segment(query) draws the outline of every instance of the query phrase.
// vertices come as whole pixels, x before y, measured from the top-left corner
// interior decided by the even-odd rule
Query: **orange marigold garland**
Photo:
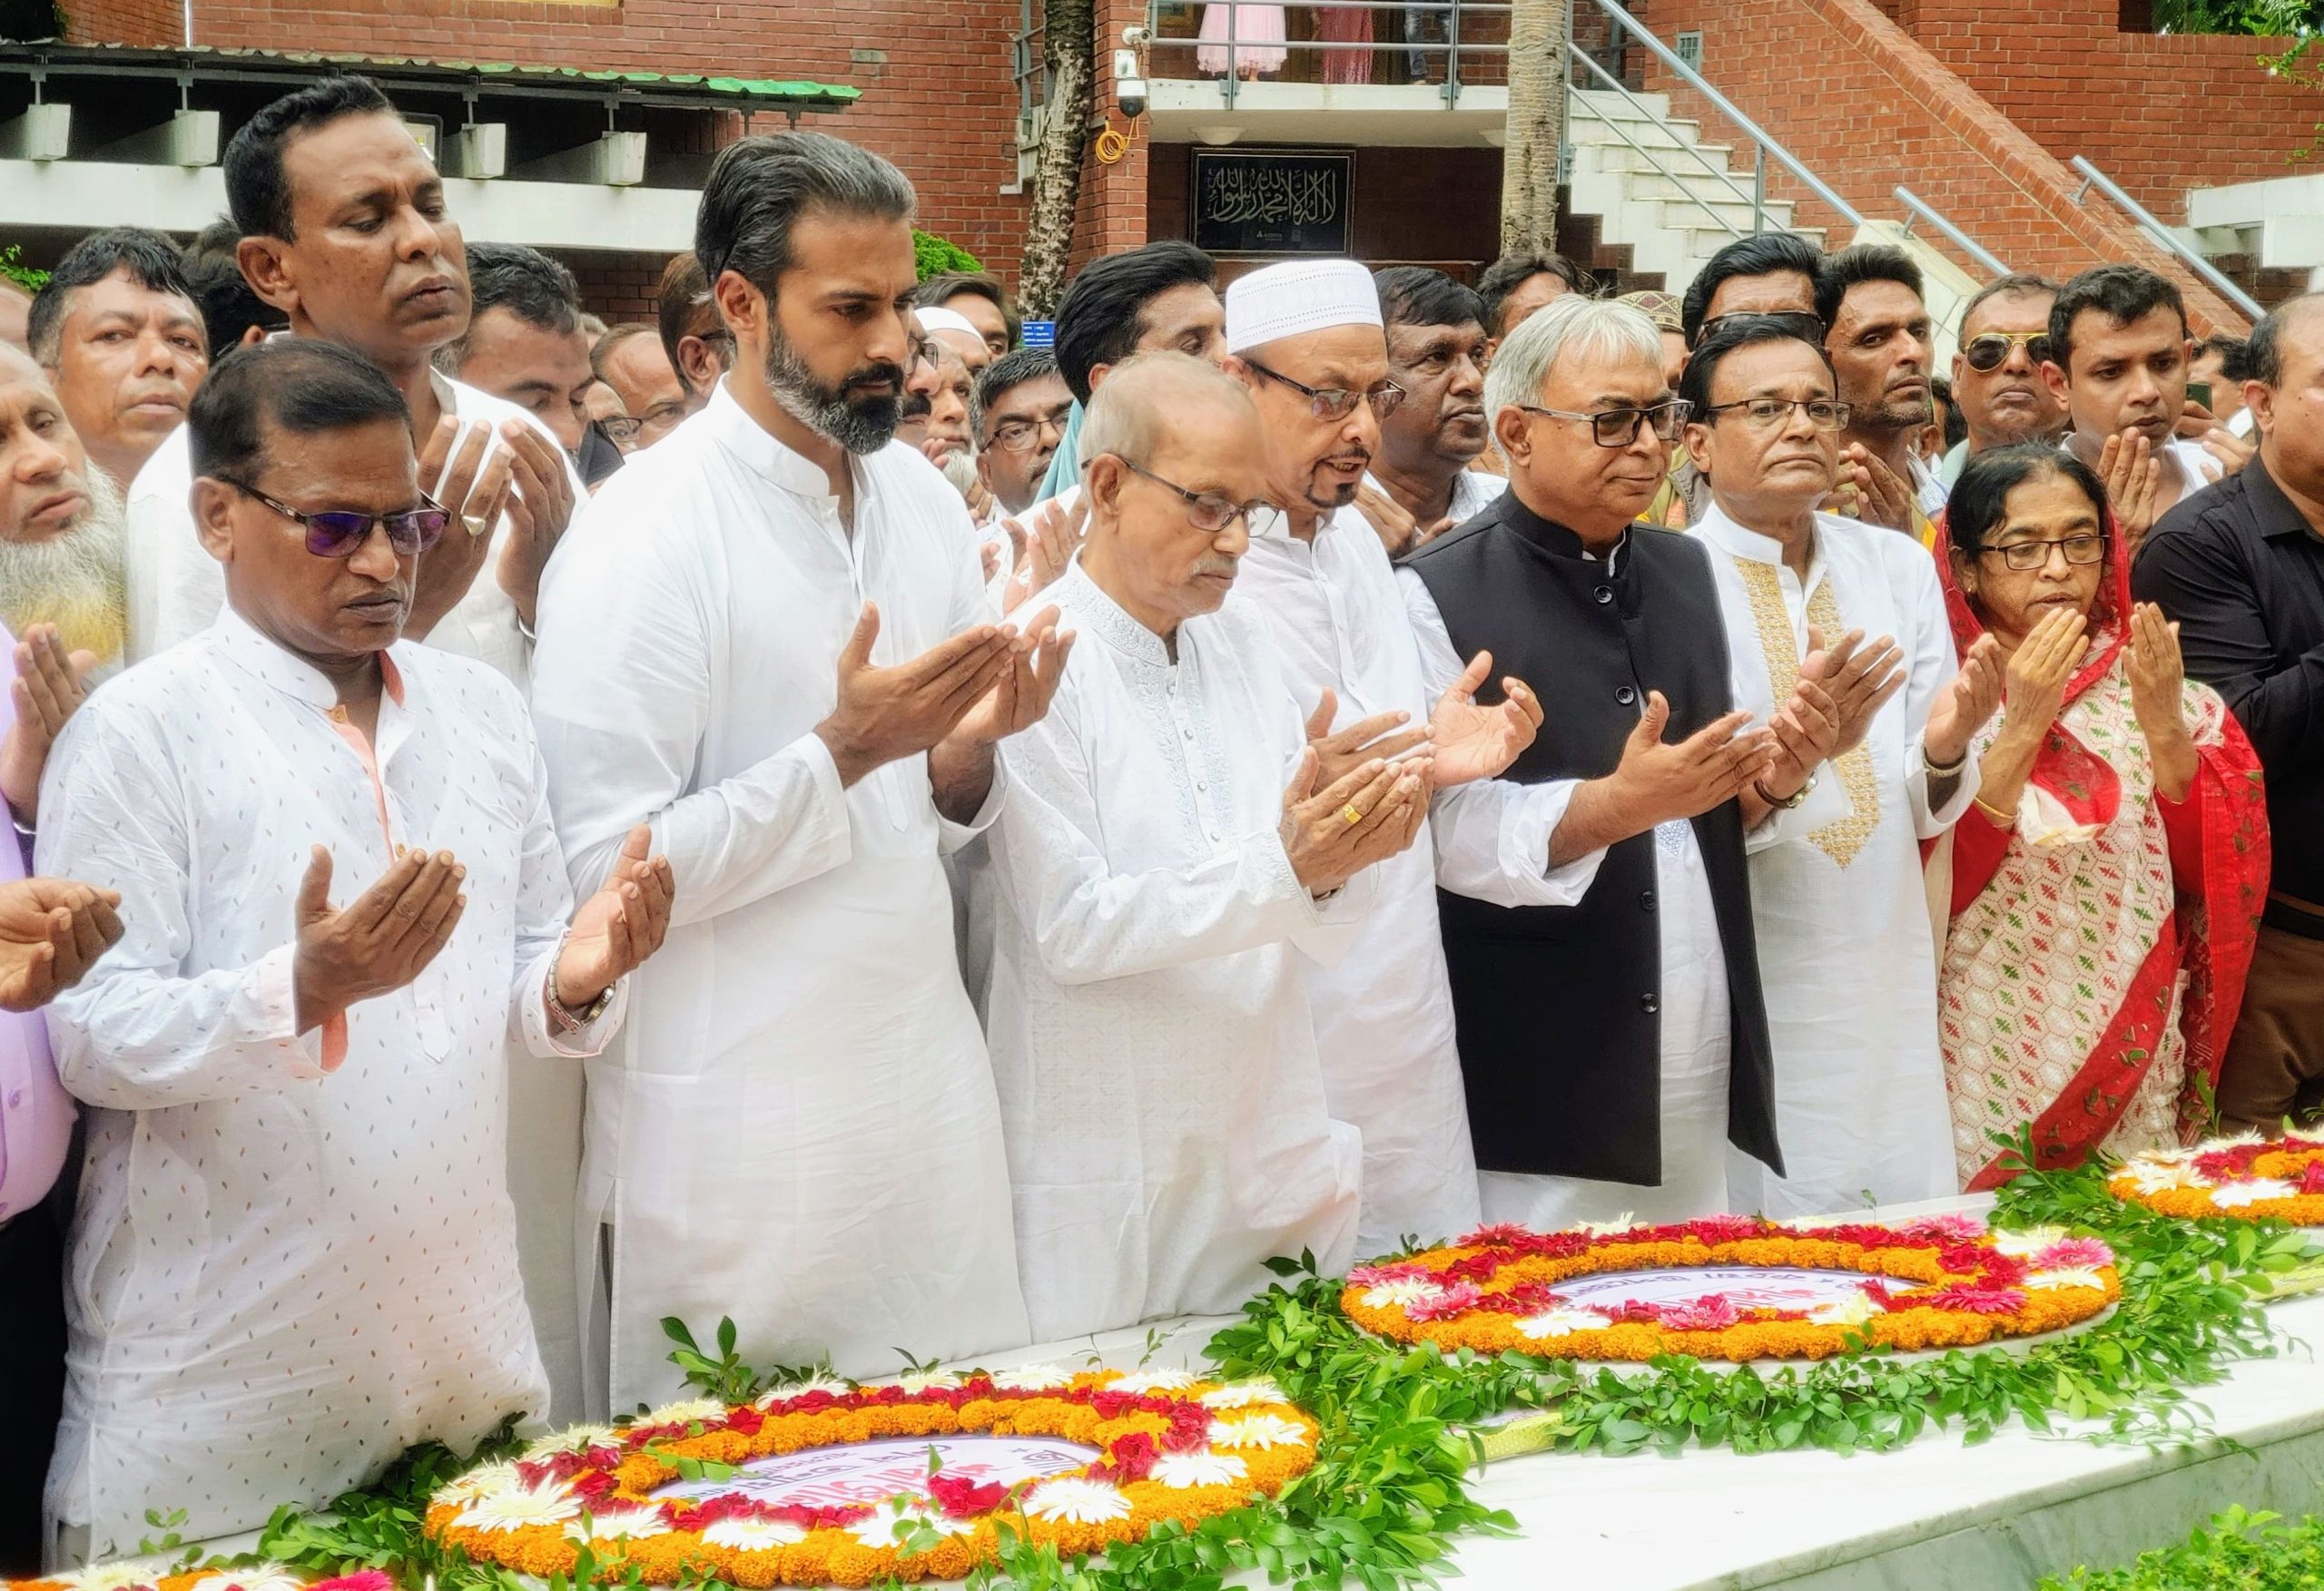
[[[537,1576],[575,1574],[585,1544],[599,1580],[667,1585],[711,1579],[746,1588],[959,1578],[998,1560],[1001,1528],[1069,1557],[1140,1540],[1164,1519],[1187,1526],[1275,1493],[1315,1464],[1320,1428],[1267,1380],[1220,1385],[1176,1370],[1076,1372],[1035,1366],[994,1373],[915,1375],[901,1384],[863,1388],[828,1379],[732,1408],[706,1399],[656,1409],[626,1427],[586,1427],[541,1439],[520,1458],[472,1469],[437,1493],[425,1514],[427,1536],[475,1559]],[[1053,1438],[1099,1450],[1084,1468],[1008,1487],[931,1469],[921,1485],[875,1504],[775,1506],[740,1488],[675,1498],[655,1495],[685,1475],[726,1478],[726,1468],[776,1456],[880,1440],[980,1434]]]
[[[395,1591],[389,1576],[376,1569],[333,1577],[322,1577],[277,1563],[260,1563],[241,1567],[179,1569],[146,1562],[126,1561],[95,1565],[84,1569],[29,1580],[0,1580],[0,1591]]]
[[[2324,1225],[2324,1141],[2291,1136],[2271,1141],[2253,1134],[2210,1141],[2190,1148],[2159,1150],[2132,1157],[2108,1174],[2107,1189],[2116,1197],[2179,1218],[2224,1217],[2249,1220],[2274,1219],[2302,1226]]]
[[[1728,1361],[1825,1358],[1869,1344],[1907,1350],[1966,1347],[2056,1331],[2099,1315],[2121,1297],[2112,1252],[2102,1242],[2054,1229],[1989,1233],[1973,1216],[1944,1215],[1893,1226],[1857,1223],[1804,1229],[1739,1216],[1718,1216],[1674,1225],[1541,1233],[1509,1225],[1486,1227],[1450,1245],[1352,1271],[1341,1296],[1343,1311],[1360,1328],[1398,1342],[1559,1359],[1645,1361],[1668,1354]],[[1717,1291],[1656,1302],[1627,1300],[1618,1306],[1594,1306],[1558,1290],[1585,1276],[1714,1266],[1856,1272],[1866,1278],[1856,1293],[1807,1309],[1758,1307]]]

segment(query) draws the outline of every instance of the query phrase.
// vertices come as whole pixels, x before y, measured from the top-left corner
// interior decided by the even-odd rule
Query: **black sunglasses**
[[[423,495],[423,507],[385,515],[343,510],[328,510],[310,514],[294,508],[234,477],[222,475],[213,476],[303,527],[307,550],[319,557],[350,558],[366,543],[375,524],[385,528],[395,552],[401,556],[417,555],[435,545],[449,524],[450,511]]]

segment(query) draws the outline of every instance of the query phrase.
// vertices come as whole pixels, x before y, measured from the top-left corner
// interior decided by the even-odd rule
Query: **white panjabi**
[[[1288,261],[1262,268],[1230,281],[1224,297],[1227,350],[1237,353],[1284,339],[1343,325],[1383,326],[1377,290],[1370,270],[1354,260],[1339,258]]]

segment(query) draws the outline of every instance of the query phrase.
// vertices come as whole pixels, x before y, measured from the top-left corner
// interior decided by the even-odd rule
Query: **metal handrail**
[[[1892,195],[1914,215],[1930,223],[1955,245],[1989,273],[1996,277],[2010,274],[2009,268],[1941,213],[1905,187],[1898,185],[1892,189]],[[1912,223],[1907,221],[1907,234]]]
[[[2167,227],[2087,159],[2078,155],[2070,163],[2085,180],[2073,197],[2079,205],[2093,185],[2132,218],[2163,247],[2215,290],[2256,321],[2265,316],[2264,308],[2199,254],[2188,247]]]
[[[1597,119],[1636,152],[1646,157],[1657,173],[1681,185],[1684,195],[1714,221],[1736,237],[1748,235],[1717,213],[1689,187],[1683,178],[1664,164],[1659,156],[1630,137],[1619,123],[1598,106],[1586,100],[1573,100],[1570,94],[1570,104]],[[1738,201],[1753,206],[1756,228],[1764,209],[1763,201],[1737,185],[1731,176],[1693,145],[1681,145],[1682,151],[1692,155],[1707,174],[1724,184]],[[1645,110],[1633,94],[1589,54],[1569,41],[1568,51],[1633,105]]]
[[[1223,49],[1229,67],[1219,84],[1223,103],[1231,108],[1243,86],[1237,56],[1252,49],[1324,57],[1335,53],[1402,57],[1441,58],[1445,64],[1444,83],[1435,85],[1448,110],[1456,106],[1462,89],[1460,64],[1462,56],[1506,56],[1506,44],[1466,41],[1462,36],[1462,13],[1506,15],[1515,9],[1511,0],[1427,0],[1415,5],[1411,0],[1303,0],[1308,10],[1379,12],[1402,20],[1409,11],[1419,10],[1442,18],[1446,34],[1443,43],[1381,35],[1369,41],[1248,39],[1240,34],[1238,15],[1229,13],[1226,37],[1162,36],[1159,25],[1159,0],[1148,0],[1146,15],[1148,46],[1177,50]],[[1244,0],[1254,6],[1269,0]]]
[[[1780,143],[1715,89],[1615,0],[1595,0],[1600,9],[1747,135],[1763,154],[1772,156],[1821,201],[1854,225],[1864,226],[1865,218]]]

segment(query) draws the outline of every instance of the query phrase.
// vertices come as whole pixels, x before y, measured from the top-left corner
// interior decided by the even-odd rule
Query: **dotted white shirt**
[[[519,1281],[504,1153],[507,1047],[520,1041],[542,1066],[597,1049],[620,1020],[620,1003],[561,1049],[548,1036],[542,988],[572,905],[532,728],[515,688],[486,665],[407,643],[389,653],[401,692],[381,701],[373,777],[330,714],[335,693],[323,676],[227,611],[209,631],[112,681],[74,718],[54,749],[44,783],[38,866],[122,891],[125,939],[48,1013],[61,1079],[90,1108],[85,1170],[68,1259],[69,1386],[46,1503],[52,1522],[87,1526],[96,1557],[133,1551],[148,1508],[185,1508],[189,1540],[256,1527],[279,1502],[321,1503],[419,1439],[469,1444],[509,1412],[538,1416],[547,1396]],[[410,987],[350,1009],[340,1064],[329,1070],[323,1030],[297,1035],[291,982],[296,893],[313,843],[333,852],[332,902],[346,906],[390,865],[390,843],[451,850],[467,867],[468,906],[449,944]]]

